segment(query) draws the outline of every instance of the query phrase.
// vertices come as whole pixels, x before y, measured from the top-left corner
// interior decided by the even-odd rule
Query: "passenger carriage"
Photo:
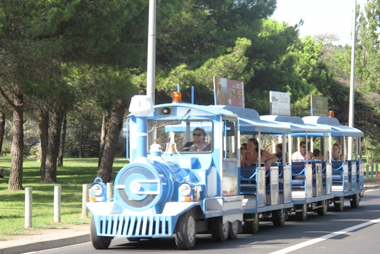
[[[306,143],[306,147],[308,147],[309,140],[319,136],[322,140],[321,143],[326,145],[327,135],[333,130],[326,126],[318,126],[304,122],[301,117],[289,116],[281,116],[269,115],[267,116],[262,116],[261,119],[276,122],[280,122],[287,125],[291,130],[291,135],[289,135],[288,146],[288,159],[292,172],[292,201],[295,207],[290,211],[295,211],[298,220],[307,220],[307,211],[314,211],[323,216],[326,214],[329,202],[334,197],[332,191],[332,170],[331,163],[318,160],[314,160],[308,159],[300,161],[292,161],[292,139],[301,137],[305,139]],[[306,148],[307,157],[309,152]]]
[[[238,121],[240,138],[244,136],[252,137],[254,134],[259,142],[259,154],[258,163],[254,166],[240,166],[240,194],[244,195],[243,205],[244,211],[244,233],[256,233],[259,228],[259,222],[260,218],[265,218],[270,217],[275,226],[283,226],[285,222],[287,210],[293,207],[291,196],[291,174],[290,167],[286,164],[285,157],[283,162],[275,163],[270,166],[270,170],[266,173],[265,164],[261,163],[260,154],[261,146],[260,140],[263,135],[285,135],[290,133],[290,129],[286,126],[279,123],[268,122],[261,120],[259,115],[256,110],[229,106],[222,107],[234,113],[239,116]]]
[[[359,206],[360,199],[364,194],[364,163],[361,159],[361,137],[363,137],[363,132],[355,128],[341,125],[338,119],[334,117],[326,117],[308,116],[303,118],[305,123],[315,124],[323,128],[327,127],[332,129],[329,135],[329,158],[332,158],[332,138],[340,138],[343,142],[343,160],[335,161],[331,160],[332,168],[332,190],[334,197],[334,207],[336,211],[342,211],[344,208],[344,200],[346,199],[350,200],[351,207],[355,208]],[[354,140],[353,147],[349,148],[350,143],[348,141],[349,136]]]

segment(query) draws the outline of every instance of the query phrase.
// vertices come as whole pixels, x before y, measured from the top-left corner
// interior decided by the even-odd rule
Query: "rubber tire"
[[[227,240],[229,235],[229,222],[227,222],[223,224],[222,221],[222,217],[217,217],[212,219],[211,224],[212,237],[214,241],[219,242],[223,242]]]
[[[303,204],[301,208],[303,210],[300,212],[296,212],[296,217],[298,221],[305,221],[307,218],[307,204]]]
[[[231,223],[230,221],[229,226],[229,234],[228,239],[230,240],[234,240],[238,237],[240,226],[240,222],[237,220]]]
[[[344,209],[344,197],[340,197],[335,199],[334,200],[334,210],[337,211],[342,212]],[[335,201],[339,201],[340,202],[335,202]]]
[[[360,194],[356,194],[352,196],[352,200],[350,200],[350,204],[352,208],[357,208],[359,207],[360,199]]]
[[[273,225],[277,227],[281,227],[285,225],[286,215],[285,210],[283,209],[279,209],[281,210],[272,211],[272,221]]]
[[[95,249],[107,249],[110,245],[111,242],[113,238],[111,237],[98,236],[96,232],[95,221],[94,223],[94,218],[93,216],[91,220],[90,231],[90,237],[92,244]]]
[[[254,234],[258,232],[259,230],[259,214],[257,213],[255,214],[249,214],[249,218],[247,214],[247,216],[249,219],[253,219],[253,221],[246,221],[244,222],[243,233],[248,234]]]
[[[196,240],[196,219],[193,211],[191,210],[181,215],[177,223],[176,227],[175,238],[175,242],[178,248],[178,249],[185,250],[190,250],[195,246]]]
[[[323,200],[322,202],[321,200],[322,205],[321,203],[322,207],[317,209],[317,211],[318,215],[323,216],[325,216],[327,214],[328,206],[328,202],[327,200]]]

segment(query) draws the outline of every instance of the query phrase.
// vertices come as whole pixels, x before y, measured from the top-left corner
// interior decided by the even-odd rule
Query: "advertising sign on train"
[[[290,98],[289,94],[284,92],[280,92],[270,91],[269,95],[270,99],[270,114],[273,115],[277,115],[290,116]]]
[[[325,97],[313,95],[311,95],[311,115],[314,116],[328,116],[328,99]]]
[[[224,78],[215,77],[213,78],[214,83],[215,99],[215,105],[224,105],[240,107],[245,107],[244,94],[244,83],[240,81],[231,80]]]

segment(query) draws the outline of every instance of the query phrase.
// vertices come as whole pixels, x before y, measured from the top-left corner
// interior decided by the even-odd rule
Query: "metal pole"
[[[370,179],[369,178],[369,164],[367,164],[366,167],[366,180]]]
[[[148,44],[147,77],[147,96],[151,97],[152,98],[153,106],[155,103],[155,75],[156,53],[156,1],[158,0],[149,0],[149,14],[148,37]]]
[[[31,187],[27,187],[26,189],[25,187],[25,228],[31,228],[32,226],[32,189]]]
[[[88,210],[86,206],[86,203],[89,202],[89,185],[87,184],[83,184],[82,191],[82,218],[87,218],[88,216]]]
[[[54,222],[56,223],[60,223],[61,221],[61,186],[54,186]]]
[[[111,182],[107,183],[107,202],[113,202],[113,183],[109,183]]]
[[[352,24],[352,42],[351,63],[351,69],[350,90],[349,111],[349,126],[352,127],[354,126],[354,87],[355,67],[355,51],[356,31],[356,12],[357,0],[354,0],[354,5],[353,16],[354,18]],[[352,158],[353,138],[349,136],[348,141],[348,160],[352,160]]]

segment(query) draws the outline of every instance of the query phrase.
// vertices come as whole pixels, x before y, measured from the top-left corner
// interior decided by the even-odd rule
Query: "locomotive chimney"
[[[135,135],[137,147],[136,148],[136,159],[141,158],[147,158],[147,116],[153,113],[154,111],[152,100],[151,98],[145,95],[135,95],[132,99],[130,105],[129,110],[136,118],[136,133]]]

